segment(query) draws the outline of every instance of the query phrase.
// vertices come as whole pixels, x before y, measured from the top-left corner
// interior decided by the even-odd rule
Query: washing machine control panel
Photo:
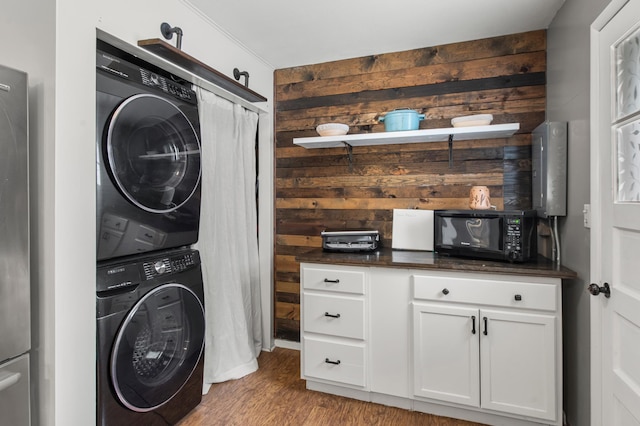
[[[181,257],[172,260],[172,267],[174,271],[181,271],[189,268],[197,264],[192,253],[188,253]]]
[[[158,276],[163,275],[180,272],[190,268],[196,266],[198,261],[197,256],[190,252],[191,253],[185,253],[177,256],[167,257],[144,263],[143,266],[145,276],[147,280],[152,279]]]

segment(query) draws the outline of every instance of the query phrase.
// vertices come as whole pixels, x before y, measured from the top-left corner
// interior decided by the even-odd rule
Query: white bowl
[[[316,127],[316,132],[322,136],[330,136],[343,135],[347,134],[349,130],[349,126],[345,124],[337,123],[324,123],[326,124],[321,124]]]
[[[456,117],[451,120],[452,127],[460,127],[479,126],[490,125],[493,119],[493,114],[479,114],[477,115],[472,115],[468,116]]]

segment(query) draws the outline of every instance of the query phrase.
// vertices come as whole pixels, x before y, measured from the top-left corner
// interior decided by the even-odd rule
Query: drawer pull
[[[485,336],[488,335],[488,319],[487,317],[483,317],[484,326],[484,330],[483,333]]]
[[[327,312],[325,312],[324,316],[327,317],[336,318],[340,318],[340,314],[338,313],[334,315],[335,314],[330,314]]]
[[[340,360],[334,361],[330,360],[329,358],[325,358],[325,363],[336,365],[340,365],[341,361]]]
[[[442,292],[444,295],[448,295],[450,291],[446,288],[445,287],[442,291]]]
[[[514,298],[516,302],[517,301],[521,301],[522,300],[522,296],[520,294],[516,294]]]
[[[476,335],[476,317],[474,316],[471,317],[472,321],[472,334]]]
[[[333,280],[326,278],[324,280],[325,283],[334,283],[336,284],[340,282],[340,280],[338,279]]]

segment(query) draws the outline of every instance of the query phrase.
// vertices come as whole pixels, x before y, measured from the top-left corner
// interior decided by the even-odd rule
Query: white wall
[[[564,352],[564,407],[570,426],[590,425],[590,326],[589,294],[585,291],[590,281],[590,231],[583,226],[583,205],[590,203],[590,170],[584,166],[590,164],[589,112],[590,62],[590,25],[605,7],[610,0],[567,0],[548,29],[547,40],[547,119],[553,121],[567,121],[569,125],[568,150],[568,213],[566,219],[561,220],[562,264],[578,272],[578,279],[565,283],[563,290]]]
[[[152,3],[117,0],[106,2],[73,0],[41,1],[10,0],[4,3],[0,21],[5,36],[0,61],[5,65],[28,72],[30,79],[30,117],[32,237],[32,296],[34,327],[32,349],[34,425],[89,425],[95,423],[95,173],[95,40],[97,27],[134,45],[138,39],[160,38],[160,24],[165,21],[184,30],[183,50],[231,77],[234,66],[251,73],[251,88],[269,98],[270,102],[262,107],[271,112],[273,95],[273,69],[228,38],[184,3],[171,0],[160,0]],[[271,159],[272,119],[269,114],[263,121],[269,124],[262,130],[265,161]],[[264,230],[271,233],[272,225],[267,222]]]

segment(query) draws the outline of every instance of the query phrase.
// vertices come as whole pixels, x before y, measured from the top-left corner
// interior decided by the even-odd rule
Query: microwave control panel
[[[506,218],[507,226],[505,238],[505,243],[504,250],[510,260],[520,260],[522,256],[522,218]]]

